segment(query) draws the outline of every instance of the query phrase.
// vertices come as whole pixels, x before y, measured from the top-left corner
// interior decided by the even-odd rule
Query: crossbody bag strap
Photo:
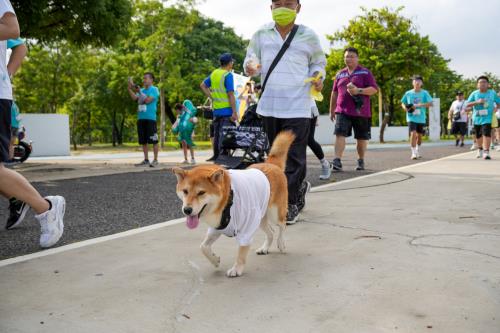
[[[285,53],[288,48],[289,48],[294,37],[299,27],[298,25],[294,25],[288,37],[282,46],[280,50],[275,58],[271,64],[269,69],[264,80],[261,91],[261,95],[262,97],[268,80],[270,75],[277,65]]]

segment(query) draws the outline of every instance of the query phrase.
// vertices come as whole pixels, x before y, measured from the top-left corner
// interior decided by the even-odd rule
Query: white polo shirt
[[[231,218],[227,227],[222,230],[217,230],[213,228],[209,228],[209,234],[223,234],[229,237],[235,237],[240,246],[249,246],[253,239],[255,233],[259,227],[262,219],[266,213],[270,196],[270,185],[268,180],[264,173],[257,169],[248,169],[246,170],[228,170],[231,180],[231,188],[233,191],[233,203],[230,209]]]
[[[290,46],[276,67],[270,75],[263,94],[260,99],[257,110],[258,114],[269,117],[282,118],[311,118],[311,107],[312,99],[310,95],[311,83],[303,83],[316,72],[320,72],[325,78],[326,57],[317,35],[313,30],[301,24]],[[285,41],[277,30],[274,22],[266,25],[259,29],[253,36],[247,50],[247,54],[244,65],[253,58],[257,58],[261,66],[261,77],[262,83],[272,63]]]

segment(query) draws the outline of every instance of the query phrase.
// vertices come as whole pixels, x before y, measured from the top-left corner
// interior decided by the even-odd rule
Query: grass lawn
[[[114,154],[123,153],[138,152],[142,152],[142,146],[136,143],[125,143],[122,145],[114,147],[110,144],[97,143],[91,146],[85,145],[81,145],[77,146],[77,150],[74,150],[72,145],[71,148],[71,155],[76,156],[81,155],[104,154]],[[181,149],[177,142],[165,142],[165,147],[159,151],[173,151]],[[195,150],[204,150],[211,149],[211,143],[208,141],[202,141],[194,143],[196,144]]]

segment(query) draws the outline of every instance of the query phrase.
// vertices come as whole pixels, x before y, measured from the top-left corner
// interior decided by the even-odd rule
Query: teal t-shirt
[[[500,105],[500,97],[496,94],[494,90],[489,90],[483,93],[476,89],[468,98],[467,102],[474,102],[480,99],[484,99],[487,101],[482,104],[478,104],[473,106],[473,125],[480,125],[491,124],[494,110],[495,104]]]
[[[20,45],[24,44],[24,41],[20,38],[16,38],[18,39],[8,39],[7,42],[7,47],[8,49],[12,49]]]
[[[149,104],[139,105],[138,116],[138,120],[151,120],[156,121],[157,117],[157,107],[159,95],[159,91],[157,87],[153,86],[146,88],[142,88],[140,92],[151,98],[152,96],[153,100]]]
[[[411,90],[407,91],[401,100],[402,104],[416,104],[429,103],[433,101],[431,95],[427,91],[422,89],[418,94],[414,89]],[[407,113],[407,122],[412,122],[422,124],[426,124],[426,119],[427,107],[419,107],[412,113]]]
[[[18,129],[20,125],[20,118],[19,109],[15,102],[12,103],[11,112],[11,126],[12,128],[16,128]]]

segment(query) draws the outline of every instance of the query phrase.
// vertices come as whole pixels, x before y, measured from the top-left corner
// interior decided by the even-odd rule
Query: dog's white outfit
[[[269,181],[263,172],[257,169],[249,169],[245,170],[228,170],[231,180],[231,188],[233,191],[233,203],[230,209],[230,214],[231,218],[227,227],[221,231],[214,228],[209,228],[209,234],[223,234],[229,237],[235,237],[240,246],[249,246],[255,233],[259,227],[262,219],[266,213],[270,196],[270,186]]]

